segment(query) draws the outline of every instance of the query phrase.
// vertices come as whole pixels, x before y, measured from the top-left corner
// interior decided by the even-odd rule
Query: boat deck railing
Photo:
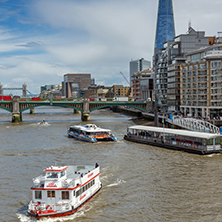
[[[71,207],[71,202],[61,202],[61,203],[59,202],[55,204],[47,204],[43,202],[44,203],[36,203],[31,201],[29,204],[29,210],[31,210],[36,211],[34,210],[42,211],[51,210],[56,211],[60,211],[71,210],[72,206]]]

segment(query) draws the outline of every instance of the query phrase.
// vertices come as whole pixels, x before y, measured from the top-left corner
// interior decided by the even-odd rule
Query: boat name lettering
[[[53,183],[50,183],[46,186],[49,187],[57,187],[57,185]]]
[[[93,176],[93,172],[89,174],[88,177],[88,178],[92,176]]]
[[[79,199],[81,200],[86,197],[86,194],[85,194]]]

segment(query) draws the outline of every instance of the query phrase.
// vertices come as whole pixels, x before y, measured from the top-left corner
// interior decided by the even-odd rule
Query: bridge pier
[[[12,115],[12,122],[21,122],[22,120],[22,114],[20,112],[19,107],[19,103],[20,97],[18,96],[14,96],[12,100],[12,106],[13,110]]]
[[[84,121],[90,121],[90,112],[82,112],[81,115],[81,120]]]
[[[83,112],[81,114],[81,120],[84,121],[89,121],[90,119],[89,103],[89,99],[88,98],[84,98],[83,105]]]
[[[80,114],[81,112],[81,111],[74,109],[73,113],[76,114]]]

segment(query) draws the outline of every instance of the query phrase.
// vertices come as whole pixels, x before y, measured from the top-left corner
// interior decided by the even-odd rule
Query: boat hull
[[[197,149],[189,147],[180,146],[178,145],[169,144],[155,141],[149,141],[145,139],[137,137],[134,137],[126,135],[124,137],[125,140],[138,143],[146,144],[154,146],[156,146],[169,149],[183,151],[191,153],[194,153],[202,155],[217,153],[221,153],[221,151],[219,150],[215,150],[209,151]]]
[[[101,141],[116,141],[116,138],[112,137],[102,137],[92,138],[81,136],[68,132],[68,136],[73,138],[76,139],[87,142],[95,143]]]
[[[87,142],[89,142],[94,143],[98,141],[95,140],[90,139],[92,138],[82,137],[81,137],[78,135],[68,132],[68,136],[73,138],[76,139]]]
[[[42,213],[36,213],[28,211],[28,214],[33,217],[37,218],[37,220],[38,220],[44,217],[61,217],[70,215],[75,213],[76,212],[85,204],[100,191],[102,187],[102,183],[100,187],[92,196],[91,196],[81,204],[77,207],[71,210],[67,211],[60,212],[44,213],[40,214]]]

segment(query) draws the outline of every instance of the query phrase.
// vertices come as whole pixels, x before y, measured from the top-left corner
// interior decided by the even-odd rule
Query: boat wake
[[[209,154],[204,157],[212,157],[222,155],[220,153],[216,153],[214,154]]]
[[[37,123],[33,123],[29,125],[36,126],[48,126],[52,125],[47,122],[43,123],[39,122]]]
[[[120,185],[121,184],[126,183],[126,181],[119,179],[117,179],[117,182],[112,184],[107,185],[107,187],[111,187]]]

